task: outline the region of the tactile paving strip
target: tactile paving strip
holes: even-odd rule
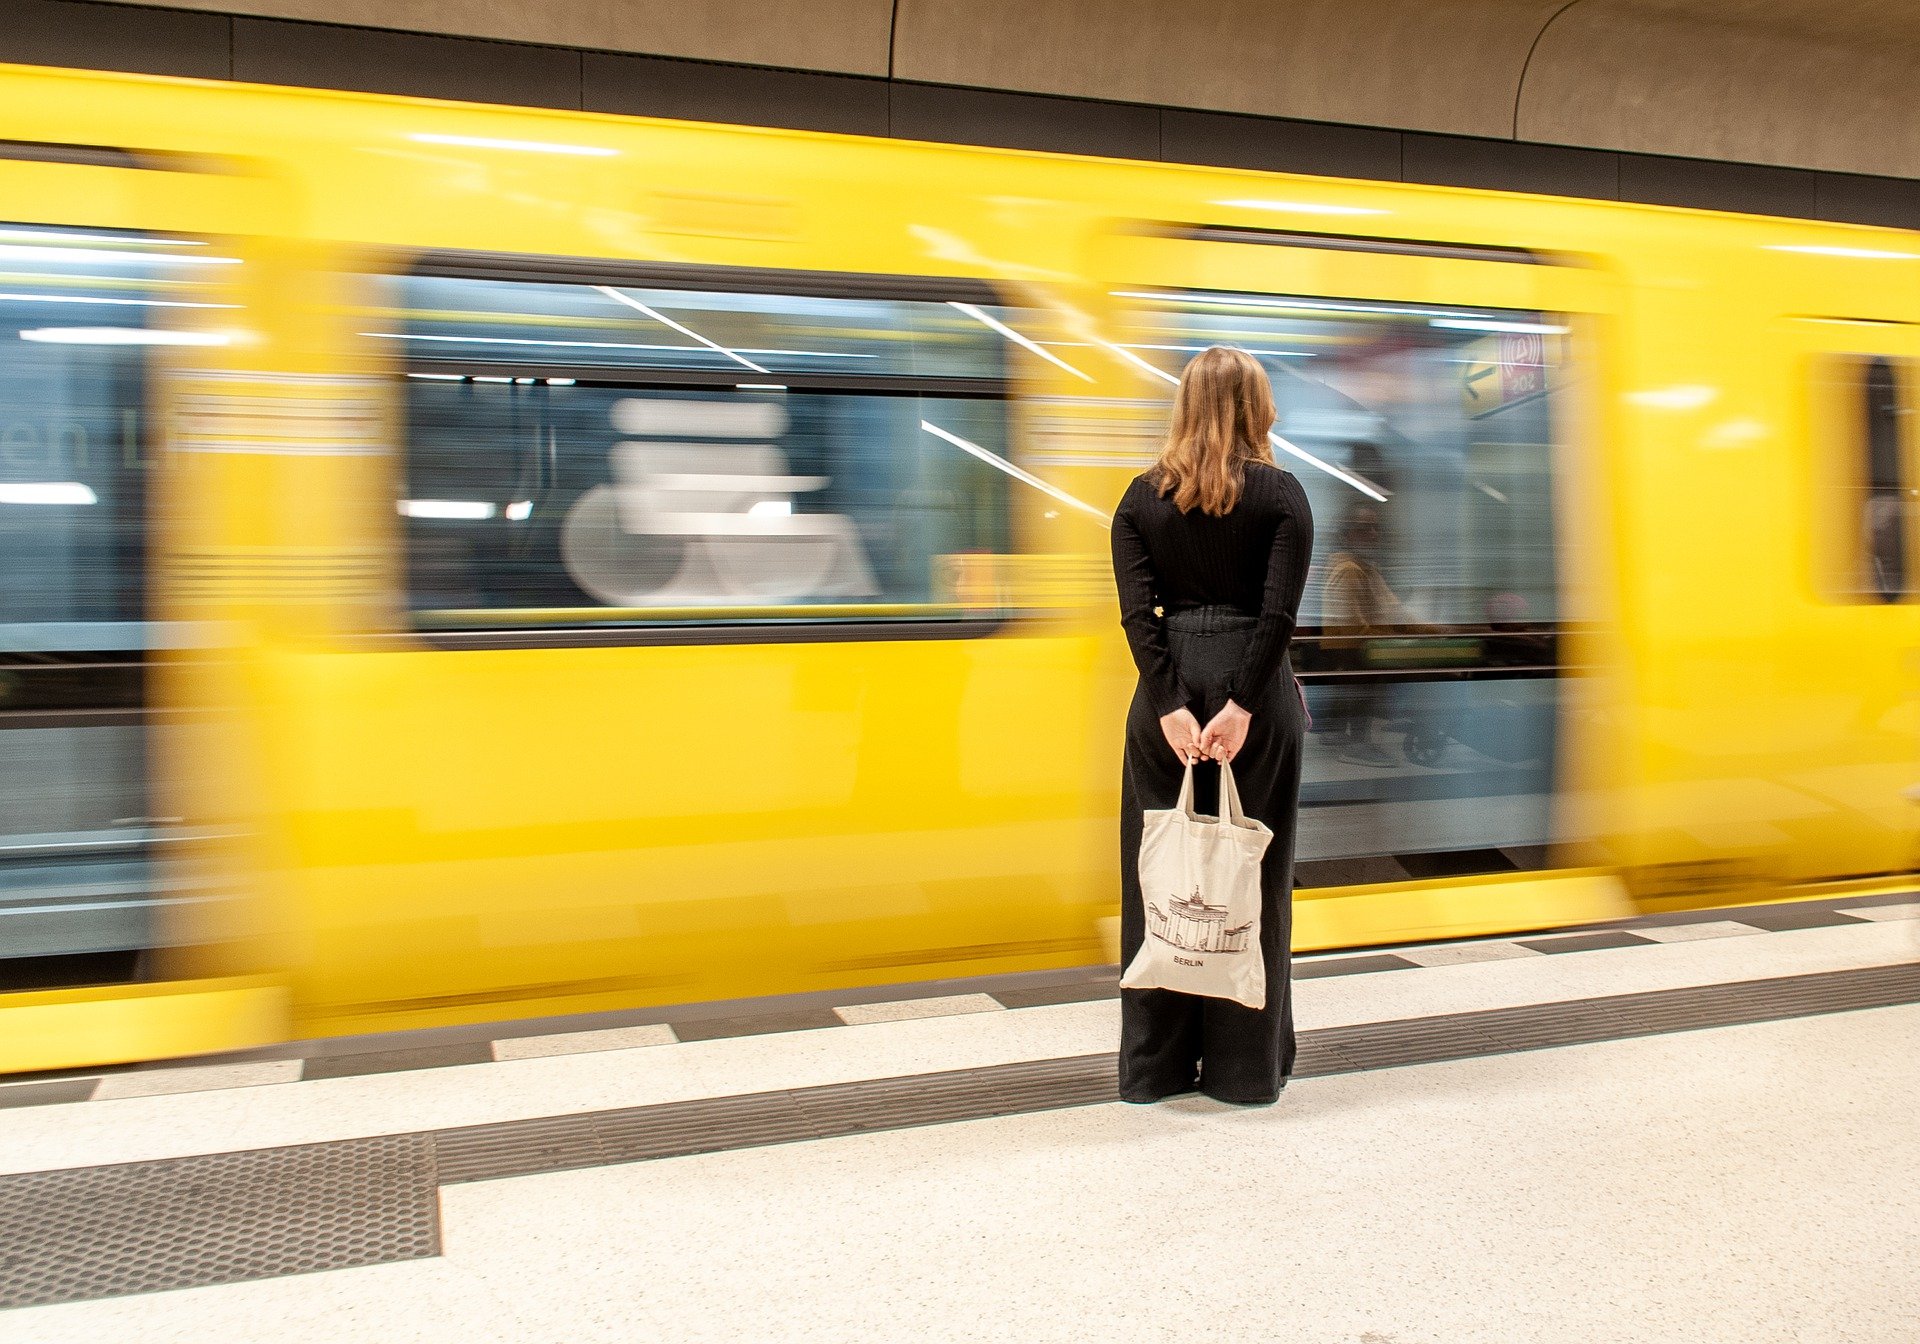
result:
[[[714,1152],[1115,1101],[1115,1056],[1100,1054],[298,1147],[0,1177],[0,1307],[35,1305],[262,1278],[437,1255],[437,1185]],[[1899,965],[1634,994],[1304,1032],[1295,1074],[1308,1077],[1920,1002],[1920,965]]]
[[[1104,1054],[686,1102],[442,1131],[436,1134],[440,1180],[453,1183],[793,1142],[1112,1101],[1117,1095],[1113,1055]]]
[[[431,1136],[416,1134],[0,1177],[0,1307],[20,1307],[218,1284],[433,1256],[439,1249],[437,1185]]]
[[[1305,1032],[1302,1045],[1313,1053],[1296,1071],[1304,1077],[1597,1042],[1705,1028],[1724,1027],[1920,1001],[1920,965],[1909,964],[1648,992]]]

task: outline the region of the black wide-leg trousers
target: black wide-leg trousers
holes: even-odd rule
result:
[[[1296,1048],[1290,981],[1292,879],[1304,722],[1290,664],[1285,660],[1271,682],[1240,702],[1252,714],[1248,737],[1233,766],[1245,813],[1269,826],[1274,837],[1263,858],[1260,941],[1267,979],[1266,1007],[1255,1011],[1231,1001],[1157,989],[1121,991],[1120,1094],[1124,1100],[1144,1102],[1196,1089],[1225,1102],[1262,1103],[1275,1101],[1293,1067]],[[1121,803],[1121,965],[1130,965],[1146,935],[1139,867],[1144,811],[1172,808],[1185,770],[1167,742],[1144,689],[1136,691],[1127,720]],[[1203,727],[1225,704],[1224,686],[1247,648],[1255,621],[1233,609],[1203,608],[1165,616],[1168,642],[1183,684],[1194,697],[1189,706]],[[1195,807],[1202,814],[1217,814],[1219,767],[1205,761],[1196,768]]]

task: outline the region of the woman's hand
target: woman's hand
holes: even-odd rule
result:
[[[1159,718],[1160,725],[1169,744],[1184,765],[1190,765],[1198,762],[1202,757],[1201,730],[1197,720],[1188,708],[1183,707]]]
[[[1200,750],[1207,758],[1221,762],[1230,762],[1243,747],[1251,720],[1250,713],[1229,699],[1224,706],[1206,727],[1200,738]]]

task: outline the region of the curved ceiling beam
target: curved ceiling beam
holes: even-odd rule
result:
[[[1920,69],[1920,13],[1896,0],[1880,4],[1825,0],[1585,0],[1543,34],[1520,91],[1514,125],[1516,138],[1659,154],[1775,164],[1866,174],[1920,177],[1920,120],[1915,117],[1915,72]]]
[[[1512,136],[1515,93],[1533,40],[1567,0],[1211,0],[1180,5],[1153,0],[900,0],[894,47],[894,74],[900,79],[1504,138]]]

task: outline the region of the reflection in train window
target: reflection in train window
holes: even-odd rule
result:
[[[157,631],[146,622],[146,513],[150,451],[146,393],[152,346],[195,343],[181,322],[213,304],[204,282],[231,261],[198,240],[114,230],[0,224],[0,477],[0,925],[0,986],[29,958],[118,957],[151,944],[149,903],[159,887],[149,850],[142,660]],[[87,960],[86,975],[126,974]]]
[[[1553,454],[1576,364],[1565,319],[1538,312],[1197,291],[1128,291],[1129,351],[1167,379],[1208,344],[1236,345],[1255,355],[1270,373],[1276,398],[1275,459],[1298,476],[1313,503],[1317,540],[1293,655],[1314,715],[1303,788],[1302,881],[1307,886],[1540,866],[1555,836],[1551,793],[1558,690],[1555,634],[1559,615],[1551,489]]]
[[[1005,339],[985,304],[515,281],[417,275],[402,282],[404,310],[372,338],[391,339],[407,356],[408,470],[402,499],[412,607],[424,629],[481,630],[832,621],[969,621],[1001,614],[981,562],[1009,551],[1009,471],[1004,405]]]
[[[1914,520],[1914,492],[1906,482],[1904,419],[1906,412],[1906,366],[1880,356],[1852,356],[1830,361],[1828,389],[1847,424],[1836,507],[1841,521],[1841,544],[1831,556],[1826,588],[1838,601],[1893,603],[1915,592],[1908,552]]]

